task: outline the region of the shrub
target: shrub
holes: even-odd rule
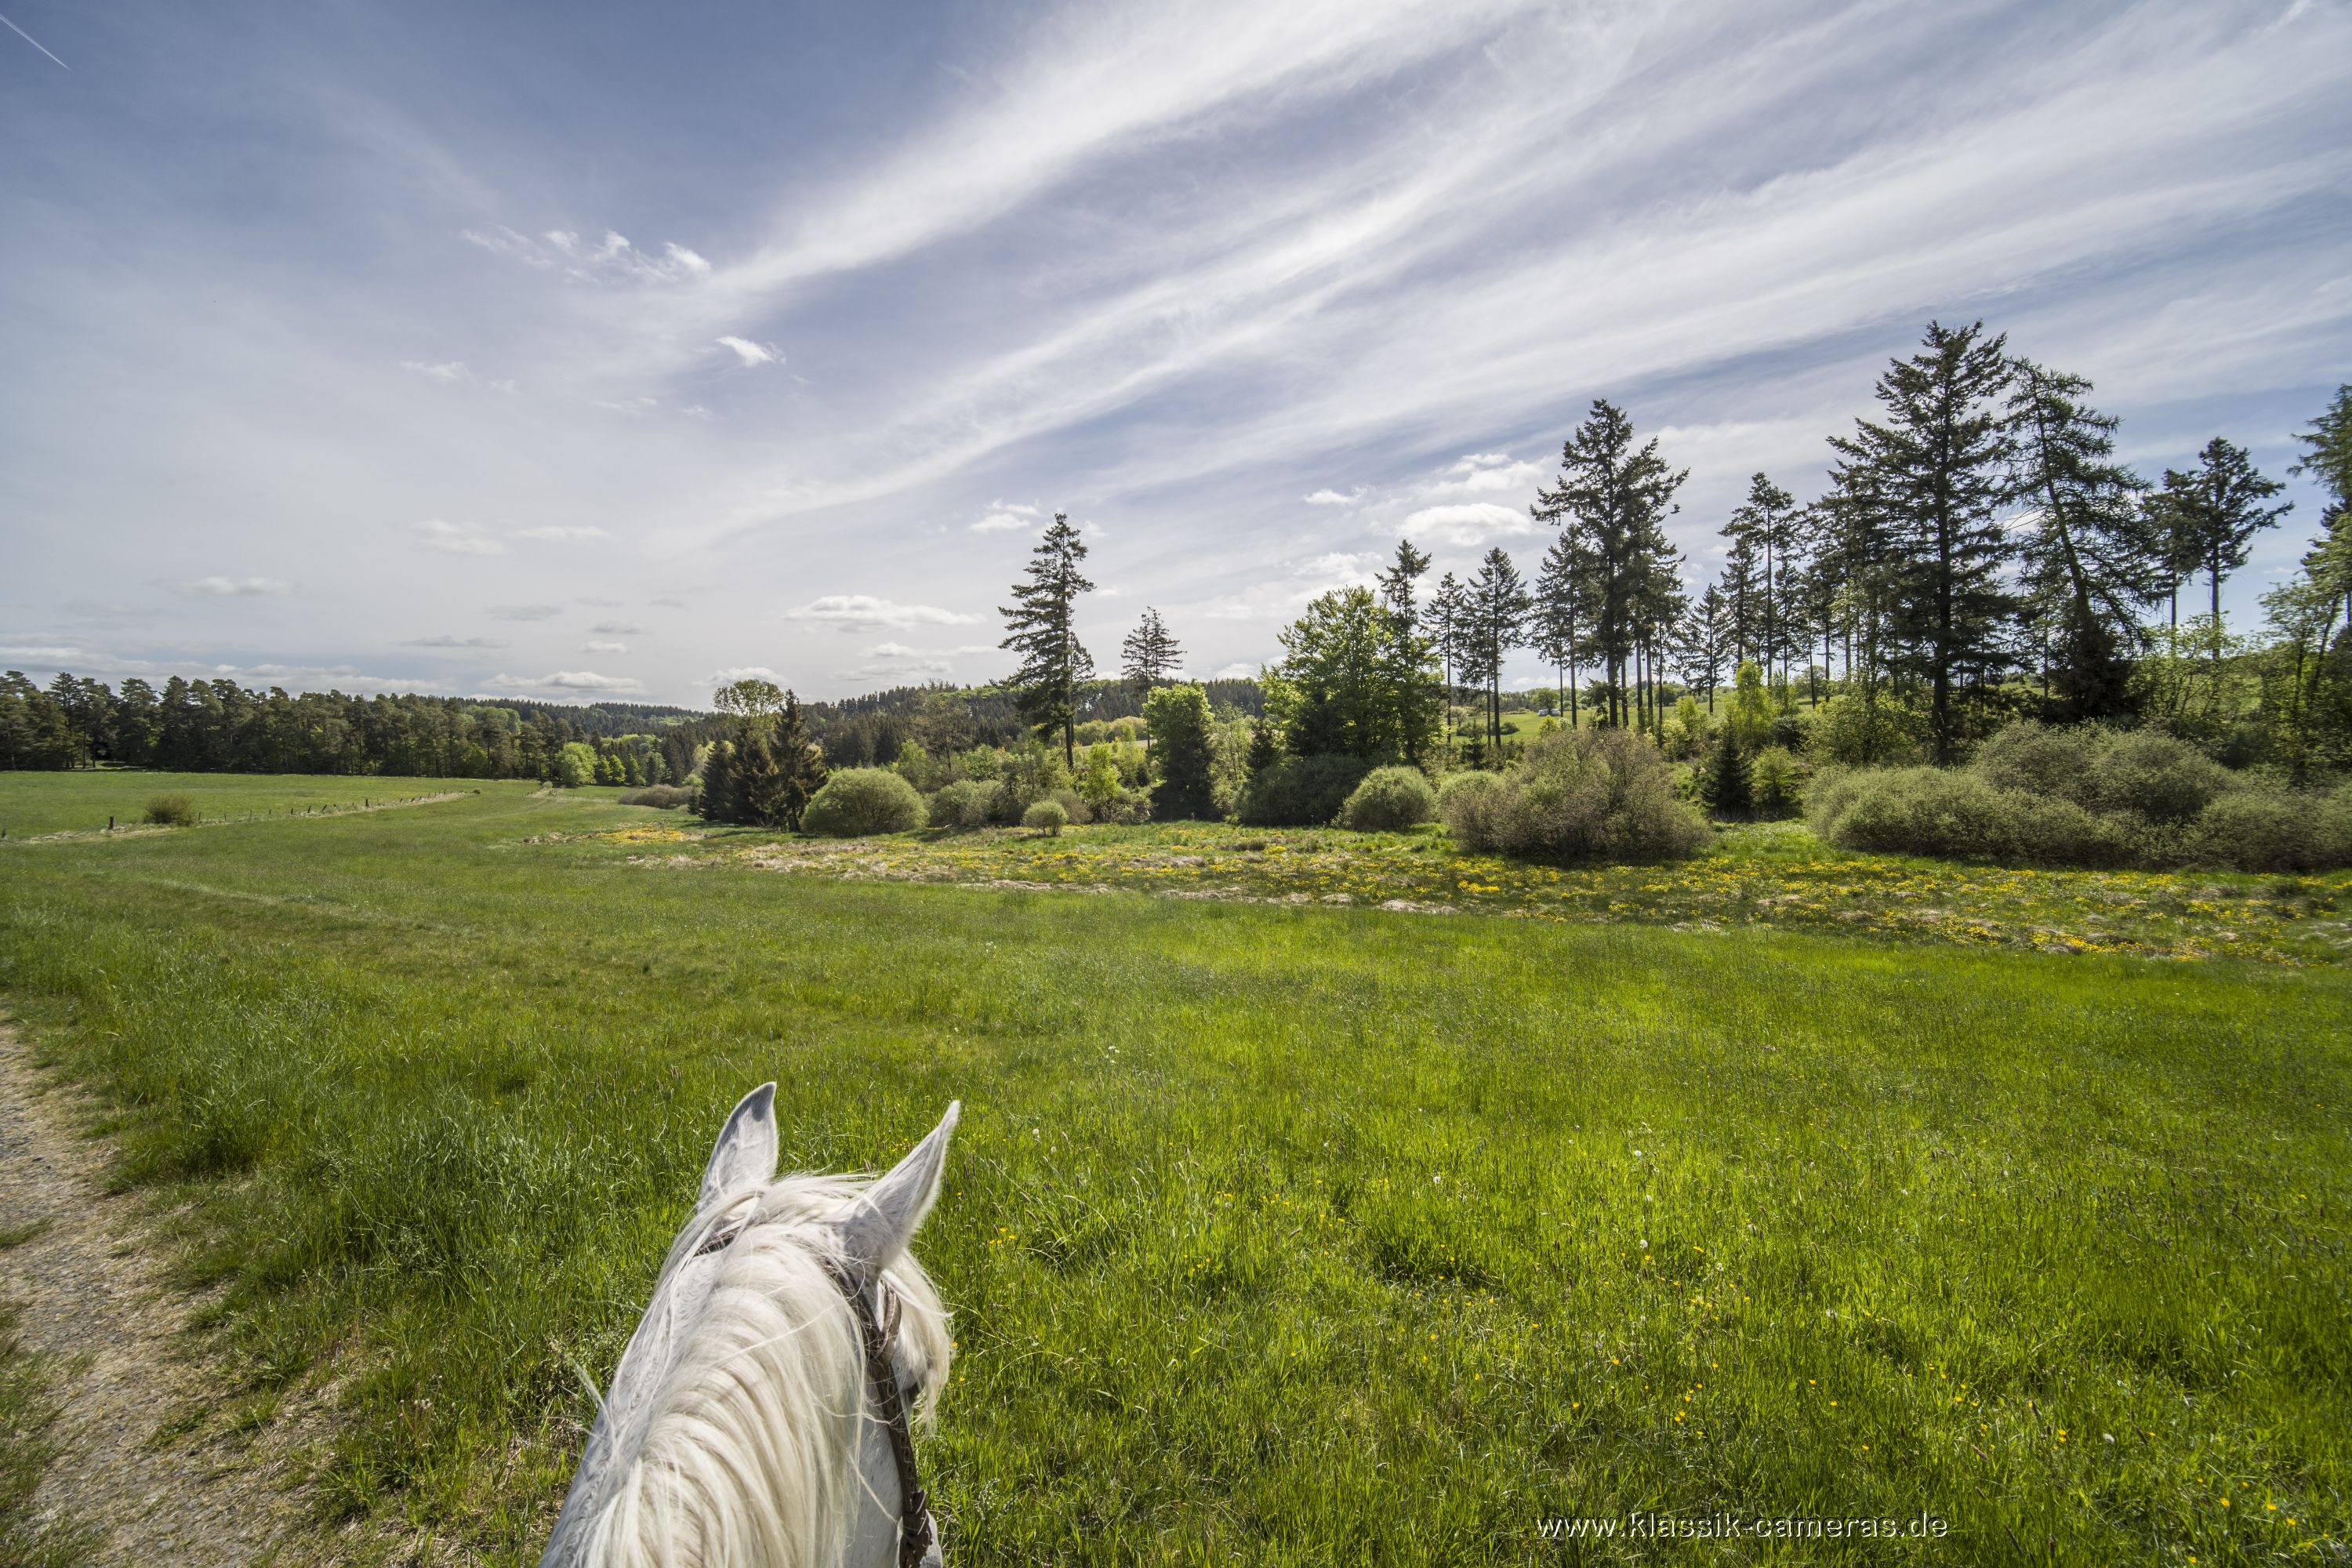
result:
[[[1070,821],[1069,814],[1060,802],[1050,797],[1038,800],[1028,806],[1022,816],[1022,826],[1041,832],[1056,837]]]
[[[996,784],[963,778],[946,784],[932,796],[929,804],[928,819],[931,825],[961,831],[986,826],[992,819],[998,790]]]
[[[904,777],[887,768],[852,768],[835,771],[808,804],[803,819],[805,831],[818,836],[845,837],[904,831],[923,826],[926,817],[922,799]]]
[[[1064,813],[1066,825],[1088,823],[1095,819],[1092,805],[1074,789],[1063,787],[1052,790],[1046,798],[1060,806]],[[1024,826],[1026,815],[1028,808],[1024,808]]]
[[[1477,784],[1466,779],[1440,795],[1440,809],[1453,836],[1470,847],[1539,858],[1640,861],[1684,857],[1696,852],[1711,837],[1705,820],[1675,796],[1673,767],[1649,741],[1621,729],[1560,731],[1531,742],[1521,763],[1507,773]]]
[[[1749,792],[1753,808],[1759,816],[1775,819],[1791,814],[1799,803],[1802,785],[1802,769],[1794,754],[1785,746],[1774,743],[1759,752],[1749,765]]]
[[[1282,757],[1254,773],[1243,790],[1235,812],[1242,823],[1257,826],[1322,826],[1332,822],[1352,792],[1375,765],[1366,759],[1343,755]]]
[[[198,821],[197,810],[191,797],[178,793],[154,795],[146,803],[145,818],[148,823],[170,826],[193,826]]]
[[[2093,797],[2092,783],[2098,769],[2100,733],[2085,727],[2053,728],[2026,720],[2008,725],[1987,740],[1971,763],[1971,771],[1996,787],[2064,797],[2081,804]]]
[[[1832,844],[1851,849],[1988,860],[2022,859],[2093,866],[2122,865],[2135,858],[2134,837],[2125,827],[2063,797],[2000,788],[1973,773],[1912,767],[1840,773],[1825,778],[1812,790],[1810,814],[1817,832]]]
[[[667,784],[657,784],[624,793],[617,797],[620,804],[649,806],[663,809],[675,809],[688,805],[694,798],[690,789]]]
[[[1956,858],[1999,858],[2009,853],[2011,838],[2002,792],[1973,774],[1926,767],[1906,767],[1845,774],[1817,795],[1815,826],[1823,837],[1843,847],[1879,852],[1937,855]]]
[[[2232,788],[2236,782],[2229,772],[2181,740],[2151,730],[2109,735],[2097,753],[2091,798],[2084,802],[2098,809],[2136,811],[2158,823],[2186,823],[2197,817],[2215,797]]]
[[[1360,831],[1397,831],[1433,820],[1436,807],[1437,793],[1419,768],[1402,765],[1380,767],[1368,773],[1347,798],[1338,816],[1343,826]]]
[[[1860,695],[1848,694],[1833,698],[1817,711],[1808,740],[1809,753],[1818,761],[1847,766],[1903,765],[1916,760],[1920,726],[1916,713],[1885,695],[1867,703]]]
[[[2352,844],[2347,843],[2336,812],[2288,791],[2249,787],[2224,793],[2212,799],[2199,816],[2187,849],[2196,862],[2252,871],[2289,872],[2321,869],[2352,861]]]

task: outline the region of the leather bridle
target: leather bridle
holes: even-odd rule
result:
[[[901,1301],[887,1282],[877,1279],[871,1289],[864,1288],[844,1268],[828,1259],[822,1266],[847,1302],[858,1329],[868,1389],[889,1444],[900,1489],[898,1568],[918,1568],[940,1563],[937,1532],[920,1481],[909,1426],[909,1415],[891,1355],[901,1318]],[[877,1321],[875,1300],[877,1294],[883,1305]]]

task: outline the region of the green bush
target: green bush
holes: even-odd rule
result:
[[[1396,765],[1374,769],[1348,796],[1339,815],[1343,826],[1360,831],[1392,831],[1407,828],[1433,819],[1438,796],[1426,776],[1416,767]]]
[[[2108,732],[2095,757],[2092,798],[2084,802],[2095,809],[2137,811],[2157,823],[2185,823],[2197,818],[2212,800],[2238,785],[2237,778],[2187,742],[2161,732],[2145,731],[2122,733]]]
[[[1990,736],[1964,772],[1901,768],[1843,773],[1815,784],[1808,813],[1822,837],[1847,847],[2059,865],[2165,867],[2197,865],[2259,871],[2299,871],[2352,864],[2352,785],[2325,796],[2285,790],[2230,772],[2179,738],[2152,731],[2122,731],[2092,725],[2060,728],[2020,721]]]
[[[1775,743],[1761,750],[1749,764],[1749,794],[1754,812],[1760,817],[1775,819],[1792,814],[1799,803],[1802,789],[1802,766],[1788,747]]]
[[[803,830],[817,836],[845,837],[905,831],[924,826],[925,811],[921,797],[903,776],[886,768],[853,768],[835,771],[809,802],[803,818]]]
[[[2340,816],[2326,805],[2291,791],[2247,786],[2221,795],[2211,800],[2197,818],[2187,857],[2197,863],[2263,873],[2313,871],[2352,863],[2352,847]]]
[[[153,795],[146,804],[145,819],[148,823],[170,826],[193,826],[199,820],[197,810],[191,797],[181,793]]]
[[[995,783],[964,778],[949,783],[929,798],[928,819],[932,826],[959,830],[976,829],[986,826],[992,820],[999,787]]]
[[[650,806],[662,809],[675,809],[688,805],[693,798],[691,790],[675,785],[656,784],[624,793],[617,798],[620,805]]]
[[[1685,857],[1697,852],[1712,836],[1705,819],[1676,797],[1673,766],[1647,739],[1618,729],[1559,731],[1531,742],[1519,766],[1483,785],[1465,781],[1440,795],[1440,811],[1454,838],[1473,848],[1544,859],[1644,861]]]
[[[2028,721],[2010,724],[1989,738],[1978,751],[1969,770],[1996,787],[2060,796],[2087,805],[2096,796],[2092,783],[2098,770],[2101,732],[2088,726],[2053,727]]]
[[[1069,813],[1061,802],[1049,797],[1034,802],[1024,811],[1022,820],[1023,827],[1056,837],[1071,820]]]
[[[1351,794],[1375,765],[1370,760],[1344,755],[1281,757],[1252,774],[1238,799],[1236,815],[1244,824],[1276,826],[1320,826],[1331,823]]]
[[[1807,740],[1808,753],[1817,762],[1847,766],[1905,765],[1916,760],[1923,726],[1916,712],[1885,694],[1868,703],[1859,695],[1836,696],[1817,711]]]

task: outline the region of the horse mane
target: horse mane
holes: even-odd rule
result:
[[[616,1447],[609,1483],[583,1527],[573,1562],[603,1568],[837,1567],[851,1539],[864,1487],[858,1448],[868,1425],[863,1350],[852,1310],[826,1267],[844,1268],[835,1230],[826,1224],[871,1184],[861,1179],[803,1174],[718,1198],[684,1228],[663,1265],[665,1282],[730,1211],[755,1203],[750,1223],[727,1247],[708,1295],[685,1321],[657,1287],[666,1321],[643,1321],[623,1359],[669,1334],[685,1335],[665,1381],[604,1415]],[[898,1353],[921,1392],[916,1420],[929,1423],[951,1354],[946,1311],[921,1265],[903,1251],[882,1274],[903,1305]]]

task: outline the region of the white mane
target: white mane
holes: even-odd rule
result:
[[[542,1564],[550,1568],[841,1568],[895,1560],[898,1482],[870,1398],[857,1319],[829,1268],[871,1290],[877,1275],[903,1308],[893,1359],[919,1423],[931,1419],[952,1352],[945,1310],[929,1279],[891,1229],[918,1223],[932,1194],[953,1113],[899,1169],[875,1182],[819,1175],[727,1182],[728,1139],[743,1117],[740,1109],[714,1157],[703,1200],[671,1247],[647,1311],[625,1352]],[[906,1202],[904,1172],[917,1179],[919,1206],[904,1217],[885,1212]],[[929,1169],[908,1173],[928,1152]]]

